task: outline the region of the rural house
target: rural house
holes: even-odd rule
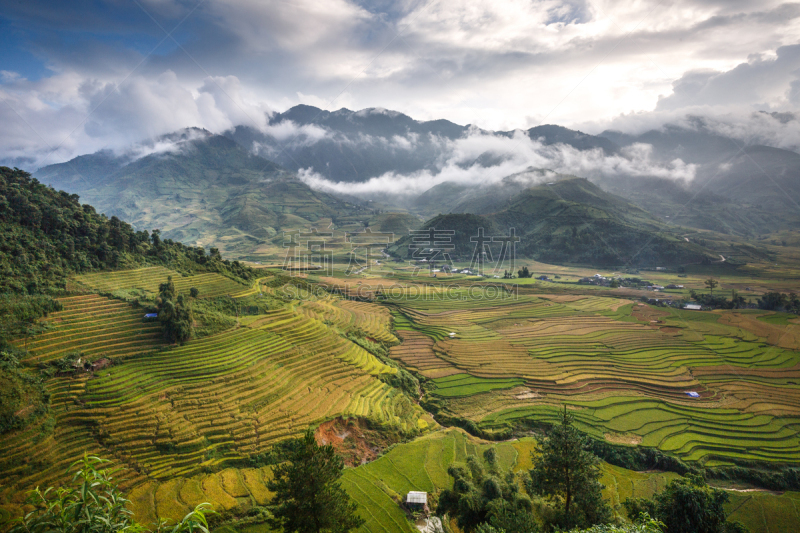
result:
[[[412,511],[417,511],[426,513],[430,512],[427,503],[427,492],[417,491],[410,491],[407,495],[405,503],[408,509]]]

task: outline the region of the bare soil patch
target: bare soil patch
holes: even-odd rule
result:
[[[630,315],[642,322],[650,324],[655,323],[659,323],[661,318],[671,315],[668,311],[640,304],[640,305],[634,307]]]
[[[420,374],[428,378],[434,379],[458,374],[465,373],[465,371],[454,367],[447,367],[445,368],[437,368],[426,370],[420,371]]]
[[[533,390],[528,390],[516,395],[515,398],[520,400],[531,399],[539,399],[543,398],[543,395]]]
[[[370,429],[366,421],[359,419],[348,419],[337,418],[323,423],[316,429],[315,436],[318,444],[323,445],[331,444],[347,466],[356,466],[370,462],[376,459],[385,448],[399,440],[389,435]]]
[[[604,438],[609,442],[613,444],[619,444],[633,446],[639,445],[642,441],[642,437],[634,434],[624,433],[605,433]]]

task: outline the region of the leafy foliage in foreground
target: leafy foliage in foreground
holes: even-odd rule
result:
[[[29,493],[28,503],[36,508],[17,521],[8,533],[190,533],[194,532],[209,533],[206,514],[211,512],[206,504],[200,504],[179,523],[172,525],[163,520],[152,530],[136,522],[132,512],[126,507],[129,502],[114,483],[112,476],[115,471],[102,467],[109,466],[109,461],[97,457],[86,456],[81,460],[72,464],[70,470],[77,468],[72,478],[70,487],[49,488],[43,491],[39,488]]]
[[[663,529],[664,525],[660,522],[650,517],[647,513],[643,513],[634,523],[621,525],[611,524],[604,524],[596,525],[586,529],[573,529],[569,533],[664,533]],[[496,527],[489,524],[483,524],[476,529],[476,533],[510,533],[505,529]]]
[[[663,529],[664,525],[660,521],[653,519],[646,513],[642,513],[639,518],[632,524],[618,525],[606,524],[596,525],[586,529],[578,530],[574,530],[570,533],[663,533]]]
[[[240,280],[248,281],[257,277],[257,273],[242,264],[223,260],[213,248],[208,256],[203,248],[189,247],[170,240],[162,240],[158,231],[136,231],[128,224],[115,217],[108,218],[87,204],[81,205],[77,195],[56,190],[41,183],[22,170],[0,167],[0,293],[6,292],[34,294],[64,289],[68,274],[103,269],[132,267],[143,264],[160,264],[185,272],[201,271],[216,272]]]

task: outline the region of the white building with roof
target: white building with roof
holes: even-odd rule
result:
[[[412,510],[425,512],[427,513],[429,511],[427,503],[427,492],[419,491],[411,491],[407,493],[405,503],[408,508]]]

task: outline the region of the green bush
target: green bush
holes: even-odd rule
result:
[[[206,514],[213,513],[206,503],[200,504],[175,525],[162,520],[154,529],[149,529],[135,521],[133,514],[126,506],[129,502],[113,481],[113,474],[117,471],[106,468],[111,465],[109,461],[94,456],[85,456],[82,460],[77,461],[70,466],[70,471],[75,471],[68,486],[55,488],[51,487],[43,491],[38,488],[29,493],[27,503],[35,509],[16,521],[8,533],[189,533],[194,532],[209,533]]]

